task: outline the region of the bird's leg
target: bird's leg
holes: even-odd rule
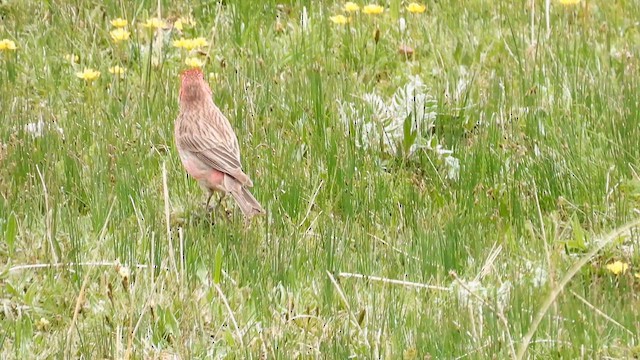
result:
[[[209,191],[209,196],[206,203],[205,208],[205,209],[209,210],[209,204],[214,192],[213,191]]]
[[[216,191],[209,190],[209,196],[206,203],[206,209],[211,211],[212,213],[218,211],[220,208],[224,199],[225,199],[227,194],[225,192],[221,192],[220,196],[215,206],[209,207],[209,205],[213,196]],[[225,207],[222,210],[225,215],[226,219],[229,220],[232,213]]]
[[[208,196],[205,209],[209,214],[209,216],[212,221],[212,225],[214,224],[213,219],[215,216],[217,219],[217,214],[215,214],[219,207],[220,201],[219,199],[216,205],[211,207],[209,205],[211,201],[212,198],[216,192],[216,191],[209,189],[209,196]]]
[[[226,196],[226,193],[222,192],[216,206],[217,209],[221,204],[223,200]]]

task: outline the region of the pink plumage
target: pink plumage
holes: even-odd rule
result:
[[[247,219],[257,214],[264,213],[264,209],[248,190],[253,184],[249,177],[242,170],[238,140],[228,120],[214,103],[212,97],[212,92],[200,69],[190,69],[183,72],[179,98],[180,111],[175,123],[175,141],[182,162],[188,174],[192,176],[209,195],[207,207],[214,192],[219,191],[224,195],[231,194]]]

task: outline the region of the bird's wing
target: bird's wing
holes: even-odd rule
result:
[[[216,170],[227,174],[233,177],[242,184],[248,186],[252,186],[252,183],[248,176],[242,171],[238,142],[236,137],[228,121],[219,111],[215,111],[211,115],[216,117],[214,122],[201,122],[199,126],[189,127],[185,127],[182,133],[176,136],[177,143],[182,150],[190,152],[199,160],[206,165]]]

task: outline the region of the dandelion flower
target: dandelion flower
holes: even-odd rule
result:
[[[65,60],[73,64],[77,63],[79,59],[80,58],[76,55],[72,54],[66,54],[64,57]]]
[[[335,15],[337,16],[332,16],[329,18],[333,23],[341,25],[347,24],[350,20],[350,18],[346,17],[343,15]]]
[[[2,39],[4,40],[0,40],[0,51],[15,51],[17,48],[15,42],[11,40],[7,39]]]
[[[128,40],[130,37],[130,32],[125,30],[124,28],[118,28],[110,32],[110,35],[113,40],[117,43],[119,42]]]
[[[411,2],[406,8],[409,12],[414,13],[421,13],[425,12],[426,8],[426,6],[415,2]]]
[[[115,65],[117,66],[109,67],[108,71],[113,75],[115,75],[119,77],[124,77],[124,72],[125,74],[126,69],[122,67]]]
[[[184,48],[188,50],[191,50],[193,45],[193,41],[189,39],[186,39],[182,37],[178,40],[174,40],[172,43],[174,47],[180,48]]]
[[[180,19],[179,19],[175,21],[173,25],[174,28],[181,31],[183,30],[183,21]]]
[[[612,263],[606,265],[606,269],[615,275],[623,274],[624,273],[628,270],[629,266],[627,263],[622,262],[618,260]]]
[[[84,80],[88,82],[95,80],[99,77],[101,73],[100,72],[90,68],[86,68],[81,72],[77,72],[76,75],[79,78]]]
[[[380,14],[384,12],[384,7],[383,7],[379,5],[372,4],[364,6],[363,11],[363,13],[371,15],[375,15]]]
[[[562,5],[569,6],[573,5],[577,5],[582,0],[559,0],[559,3]]]
[[[121,18],[117,18],[110,21],[110,22],[112,26],[118,28],[122,28],[126,27],[128,23],[127,20]]]
[[[176,40],[172,43],[174,47],[183,48],[187,50],[192,50],[196,48],[199,48],[207,46],[208,44],[207,40],[203,37],[199,37],[194,39],[186,39],[181,37],[179,40]]]
[[[344,11],[349,12],[356,12],[360,10],[360,6],[353,2],[346,2],[344,6]]]
[[[204,61],[200,60],[199,58],[193,57],[188,57],[187,59],[186,57],[185,64],[188,66],[192,68],[200,68],[204,66]]]
[[[147,21],[146,22],[141,25],[146,28],[157,29],[165,27],[165,23],[162,19],[155,17],[153,18],[147,19]]]
[[[205,37],[199,37],[192,40],[196,48],[199,48],[208,46],[208,43]]]

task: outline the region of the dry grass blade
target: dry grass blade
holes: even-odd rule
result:
[[[65,267],[69,268],[76,267],[114,267],[122,265],[118,262],[97,261],[99,262],[83,262],[75,263],[71,262],[67,263],[34,264],[30,264],[18,265],[14,266],[7,271],[9,272],[17,272],[26,270],[39,269],[56,268]],[[152,268],[158,268],[164,270],[170,270],[165,267],[159,267],[151,265],[143,264],[136,264],[131,266],[139,269]]]
[[[225,295],[222,290],[218,284],[214,284],[215,288],[223,302],[235,329],[236,335],[241,346],[244,347],[244,345],[243,338],[233,312],[229,304]]]
[[[346,278],[355,278],[368,280],[380,282],[390,284],[400,285],[408,287],[420,288],[424,289],[446,291],[450,291],[449,287],[436,286],[432,285],[414,282],[399,280],[391,279],[375,276],[352,273],[340,272],[337,277]]]
[[[479,281],[483,279],[487,275],[490,273],[494,263],[500,254],[502,250],[502,246],[494,243],[490,252],[484,264],[479,273],[475,277],[474,281]]]
[[[172,236],[171,232],[170,215],[170,204],[168,187],[167,182],[167,177],[166,162],[163,162],[162,167],[163,190],[164,196],[164,204],[165,216],[166,230],[169,248],[169,258],[171,265],[175,272],[176,278],[179,278],[179,273],[176,262]]]

